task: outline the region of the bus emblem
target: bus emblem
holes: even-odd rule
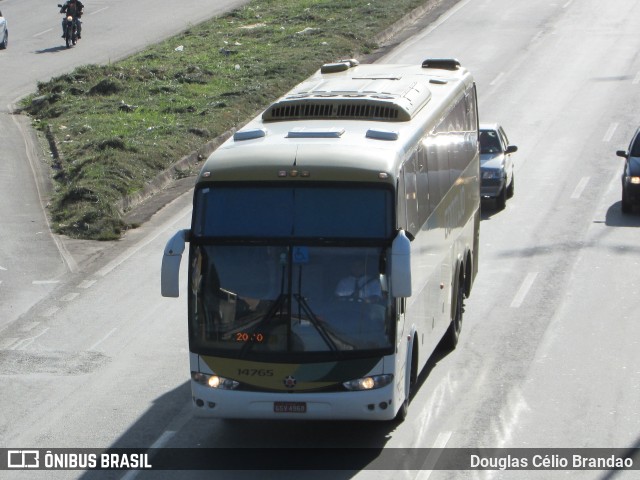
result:
[[[293,388],[297,384],[297,380],[292,376],[287,376],[284,380],[283,384],[284,382],[285,387],[289,388]]]

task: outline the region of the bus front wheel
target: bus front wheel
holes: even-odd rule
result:
[[[405,420],[408,414],[408,411],[410,399],[417,383],[418,373],[418,349],[417,342],[414,337],[411,362],[410,364],[409,381],[408,391],[403,402],[400,407],[395,417],[395,421],[399,423]]]
[[[455,304],[453,305],[451,322],[447,331],[445,334],[445,345],[451,350],[455,349],[457,345],[462,325],[464,306],[464,282],[459,278],[455,285],[455,295],[454,300]]]

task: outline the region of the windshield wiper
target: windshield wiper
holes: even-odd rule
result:
[[[311,322],[322,338],[332,351],[337,351],[338,347],[329,334],[326,328],[322,324],[315,314],[311,309],[306,300],[302,295],[298,294],[294,294],[294,297],[303,311],[307,317]]]

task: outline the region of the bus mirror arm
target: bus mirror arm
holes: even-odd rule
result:
[[[181,260],[185,247],[185,243],[189,240],[190,230],[186,229],[179,231],[170,238],[165,247],[162,263],[161,272],[161,295],[165,297],[179,297],[179,273]]]
[[[399,230],[398,233],[392,243],[391,252],[391,293],[394,298],[403,298],[410,297],[412,293],[411,266],[411,241],[405,230]]]

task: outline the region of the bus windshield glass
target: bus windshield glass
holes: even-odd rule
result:
[[[210,187],[202,188],[196,193],[193,232],[195,236],[202,237],[254,239],[279,238],[390,239],[393,234],[393,194],[390,189],[379,186],[375,188],[349,186],[314,186],[305,182],[305,186],[275,185],[244,185],[214,184]]]
[[[189,297],[190,339],[197,351],[235,358],[274,358],[299,354],[303,357],[308,354],[345,355],[367,351],[392,349],[394,336],[393,303],[388,293],[386,249],[382,247],[353,247],[286,245],[212,245],[198,244],[191,249],[191,266]]]

